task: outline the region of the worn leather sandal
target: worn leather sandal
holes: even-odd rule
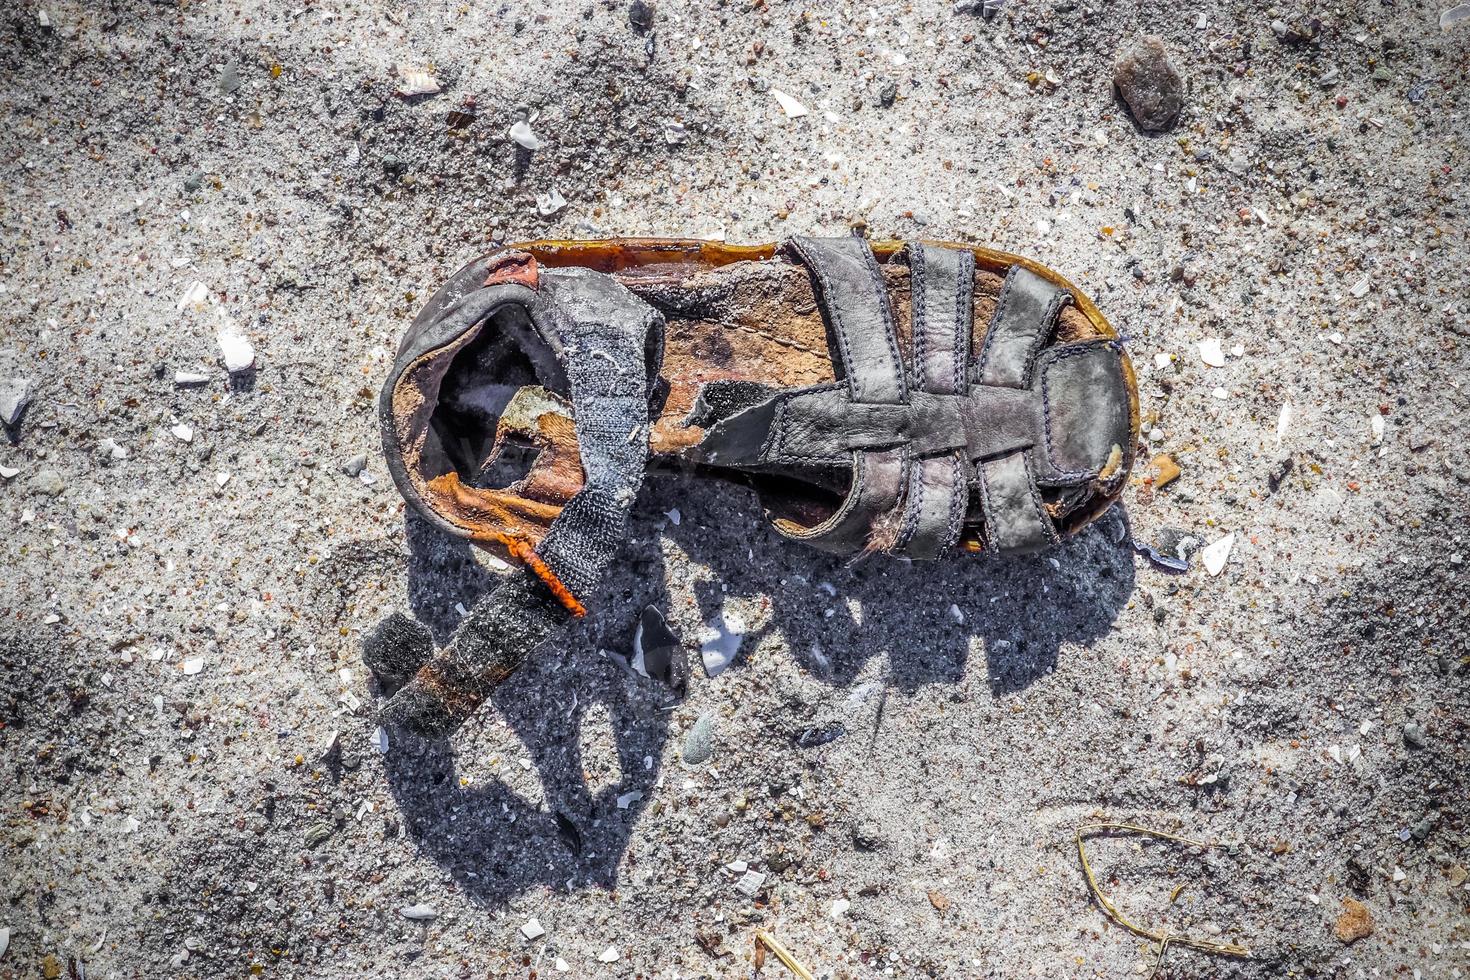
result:
[[[412,621],[388,621],[364,646],[368,663],[386,679],[408,681],[384,706],[384,720],[428,736],[451,733],[551,632],[582,613],[624,538],[628,513],[648,465],[677,466],[753,485],[778,534],[833,553],[932,559],[956,552],[1026,553],[1049,547],[1103,513],[1125,486],[1138,434],[1138,405],[1133,371],[1116,332],[1090,301],[1056,273],[1030,260],[981,248],[931,242],[870,244],[856,237],[745,247],[684,240],[536,242],[499,249],[468,264],[433,297],[407,333],[381,394],[380,412],[388,466],[404,498],[431,523],[518,562],[521,570],[479,601],[438,653]]]

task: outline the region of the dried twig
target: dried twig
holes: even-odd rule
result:
[[[796,976],[802,980],[815,980],[809,969],[802,964],[771,935],[766,932],[758,930],[755,935],[756,939],[757,949],[763,946],[767,948]]]
[[[1159,948],[1153,972],[1157,973],[1162,964],[1166,950],[1171,945],[1183,946],[1214,954],[1242,957],[1248,957],[1252,954],[1247,947],[1231,943],[1221,943],[1206,939],[1152,931],[1129,920],[1101,890],[1088,859],[1084,845],[1084,837],[1095,833],[1118,832],[1134,833],[1185,845],[1206,848],[1219,846],[1132,824],[1107,822],[1081,826],[1077,829],[1075,839],[1080,862],[1092,894],[1109,918],[1134,934],[1158,944]]]

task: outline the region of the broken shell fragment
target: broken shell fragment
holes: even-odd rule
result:
[[[702,660],[707,676],[714,678],[726,669],[738,654],[745,635],[745,622],[735,613],[723,609],[707,623],[707,638],[701,646]]]
[[[541,148],[542,142],[524,119],[512,125],[508,133],[510,139],[525,149],[534,151]]]
[[[395,93],[401,97],[408,98],[439,93],[441,88],[435,77],[431,74],[422,70],[400,69],[401,82]]]
[[[1217,338],[1206,338],[1200,342],[1199,347],[1200,358],[1208,365],[1214,367],[1224,367],[1226,363],[1221,341]]]
[[[633,640],[634,656],[631,666],[639,673],[662,682],[681,696],[687,688],[689,672],[688,657],[682,644],[669,627],[660,609],[650,604],[642,612]]]
[[[1231,532],[1207,546],[1201,552],[1201,558],[1210,577],[1218,576],[1223,570],[1229,558],[1235,538],[1235,533]]]
[[[228,372],[233,374],[245,371],[253,367],[255,362],[255,351],[248,339],[232,326],[223,326],[217,333],[216,339],[221,351],[224,363]]]
[[[776,100],[785,115],[789,118],[799,118],[808,114],[807,108],[797,99],[775,88],[770,88],[770,93]]]

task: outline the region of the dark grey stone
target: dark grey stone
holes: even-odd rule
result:
[[[1174,128],[1183,106],[1183,80],[1168,59],[1168,53],[1161,38],[1146,34],[1120,55],[1115,63],[1113,81],[1118,92],[1141,128],[1150,131],[1162,131]]]

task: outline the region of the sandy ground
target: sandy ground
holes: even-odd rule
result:
[[[1218,3],[1012,3],[990,22],[939,3],[851,8],[661,0],[646,33],[617,4],[49,2],[20,1],[0,12],[0,379],[32,379],[34,403],[0,444],[0,930],[0,977],[750,977],[754,930],[770,929],[820,977],[1123,977],[1153,970],[1150,944],[1109,924],[1081,878],[1072,832],[1090,819],[1128,820],[1233,846],[1209,851],[1116,838],[1090,845],[1101,883],[1128,916],[1161,929],[1250,946],[1246,961],[1170,948],[1162,974],[1177,977],[1459,977],[1470,973],[1466,532],[1470,278],[1466,269],[1469,24],[1441,32],[1437,4],[1371,1],[1321,9],[1316,43],[1277,36],[1297,11]],[[1168,575],[1131,553],[1113,516],[1048,557],[917,564],[831,561],[777,540],[749,495],[670,474],[651,481],[596,616],[501,690],[490,710],[448,744],[376,743],[376,692],[360,660],[361,637],[391,608],[411,610],[444,634],[495,573],[406,514],[379,458],[373,401],[402,328],[441,279],[492,241],[619,234],[723,235],[733,242],[842,231],[862,220],[875,237],[955,238],[1037,256],[1078,282],[1129,336],[1154,449],[1174,454],[1184,475],[1167,489],[1131,488],[1124,508],[1137,538],[1236,536],[1224,572]],[[744,615],[752,628],[737,665],[678,701],[597,653],[628,650],[638,609],[658,601],[690,645],[721,607]],[[1138,131],[1108,83],[1114,53],[1145,31],[1162,35],[1189,90],[1178,129],[1155,137]],[[230,379],[215,338],[225,324],[253,342],[258,369]],[[1332,934],[1346,897],[1364,903],[1374,929],[1350,946]],[[393,95],[400,67],[432,70],[444,92],[411,101]],[[696,717],[715,721],[714,757],[695,768],[680,753]],[[543,147],[520,152],[505,133],[526,114]],[[1199,342],[1220,339],[1225,366],[1205,365]],[[474,121],[452,131],[446,116],[473,101]],[[566,206],[543,217],[535,200],[555,190]],[[772,86],[810,110],[787,119]],[[736,861],[765,878],[747,895]]]

